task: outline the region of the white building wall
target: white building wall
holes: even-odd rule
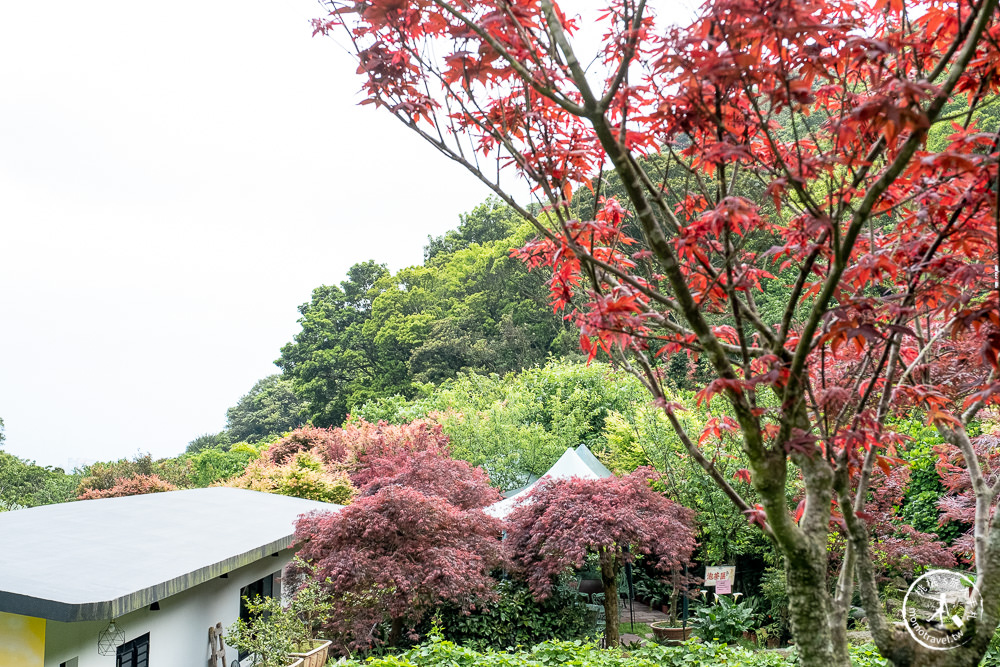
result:
[[[241,588],[272,573],[278,575],[293,555],[291,550],[284,550],[277,557],[269,556],[232,572],[224,579],[216,578],[179,594],[161,600],[159,611],[138,610],[115,620],[125,632],[125,643],[149,632],[149,667],[206,667],[211,654],[208,630],[221,620],[224,630],[238,618],[240,605],[239,592]],[[77,657],[78,662],[74,667],[115,667],[116,655],[102,656],[97,652],[98,633],[107,626],[109,619],[97,622],[62,623],[47,620],[44,667],[56,667]],[[237,658],[237,651],[226,646],[226,667]]]

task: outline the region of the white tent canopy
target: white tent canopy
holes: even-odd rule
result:
[[[547,479],[566,479],[574,477],[586,479],[599,479],[613,475],[589,450],[585,445],[581,445],[576,449],[568,448],[560,458],[542,477],[508,497],[491,505],[484,510],[487,514],[503,519],[507,517],[520,502],[524,500],[541,481]]]

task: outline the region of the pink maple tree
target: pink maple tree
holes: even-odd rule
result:
[[[557,577],[572,569],[581,569],[590,553],[598,557],[603,588],[606,619],[605,640],[610,647],[619,643],[618,576],[625,564],[631,562],[637,553],[647,556],[657,569],[665,573],[678,570],[689,560],[696,546],[693,511],[670,500],[650,487],[648,477],[655,473],[649,468],[641,468],[628,476],[599,479],[574,478],[554,480],[544,479],[509,516],[506,546],[512,562],[524,571],[534,594],[543,598],[549,593]]]

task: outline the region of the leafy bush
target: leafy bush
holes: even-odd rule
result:
[[[853,667],[889,667],[890,663],[878,653],[877,649],[872,643],[850,647],[850,656]]]
[[[790,631],[788,615],[788,598],[785,583],[784,573],[779,567],[771,566],[766,568],[761,581],[761,593],[764,599],[771,606],[763,611],[769,621],[765,624],[769,629],[769,634],[782,640],[790,635]]]
[[[446,608],[438,615],[443,635],[446,639],[480,648],[502,648],[533,644],[546,639],[568,640],[582,637],[589,628],[587,623],[586,608],[577,592],[561,586],[554,588],[552,594],[542,602],[534,600],[525,582],[514,580],[498,582],[496,589],[499,598],[487,607],[468,614],[454,608]]]
[[[74,491],[79,481],[77,475],[67,475],[62,469],[38,465],[31,461],[14,456],[6,452],[0,451],[0,511],[68,501],[77,495]]]
[[[307,451],[303,451],[294,454],[285,465],[274,464],[262,459],[252,461],[241,476],[230,479],[223,484],[233,487],[297,497],[324,502],[343,504],[349,503],[356,493],[347,476],[341,472],[331,472],[324,468],[323,463],[317,455]]]
[[[550,641],[511,653],[488,650],[482,652],[444,640],[439,636],[432,636],[431,641],[399,654],[369,659],[364,663],[366,667],[554,667],[566,665],[578,667],[790,667],[796,663],[776,653],[755,653],[743,647],[712,643],[688,642],[680,646],[666,647],[650,644],[625,651],[614,649],[601,649],[593,644],[581,641]],[[338,662],[341,667],[361,667],[362,663],[356,660]]]
[[[252,599],[246,598],[246,605],[251,614],[249,622],[239,619],[225,631],[226,642],[232,647],[255,656],[254,664],[258,667],[285,667],[288,662],[287,655],[293,651],[293,642],[287,616],[283,612],[279,601],[274,598],[263,598],[257,596]]]
[[[190,464],[187,460],[173,458],[153,460],[149,453],[136,455],[132,460],[122,459],[115,461],[93,463],[79,470],[81,478],[76,491],[76,496],[81,496],[91,491],[104,491],[120,485],[121,481],[139,477],[144,478],[155,477],[176,488],[187,488],[191,487]]]
[[[196,487],[206,487],[214,483],[226,480],[243,474],[250,462],[260,457],[258,449],[251,445],[241,442],[222,448],[206,448],[193,455],[189,458],[192,469],[192,481]]]
[[[901,517],[918,531],[935,533],[943,540],[950,544],[962,534],[962,528],[952,521],[939,526],[940,511],[937,503],[946,492],[936,469],[939,457],[933,448],[945,442],[934,428],[925,426],[921,421],[914,420],[899,425],[900,429],[915,439],[907,445],[903,455],[910,466],[910,478],[901,510]]]
[[[753,621],[754,607],[749,603],[736,603],[728,596],[719,596],[714,604],[701,606],[695,610],[694,626],[693,633],[704,641],[709,642],[713,641],[731,643],[741,638],[743,633],[753,627]]]
[[[1000,629],[994,635],[983,659],[979,667],[1000,667]]]

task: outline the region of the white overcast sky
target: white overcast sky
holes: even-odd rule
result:
[[[278,370],[271,364],[298,329],[296,309],[317,285],[339,282],[351,264],[373,258],[395,269],[420,262],[427,234],[440,234],[489,194],[484,186],[432,150],[386,114],[358,105],[360,84],[349,57],[328,40],[310,37],[309,19],[322,14],[315,0],[179,0],[164,4],[117,0],[0,3],[0,417],[6,422],[6,451],[48,465],[68,466],[150,452],[156,457],[178,455],[195,436],[224,428],[226,410],[259,379]]]

